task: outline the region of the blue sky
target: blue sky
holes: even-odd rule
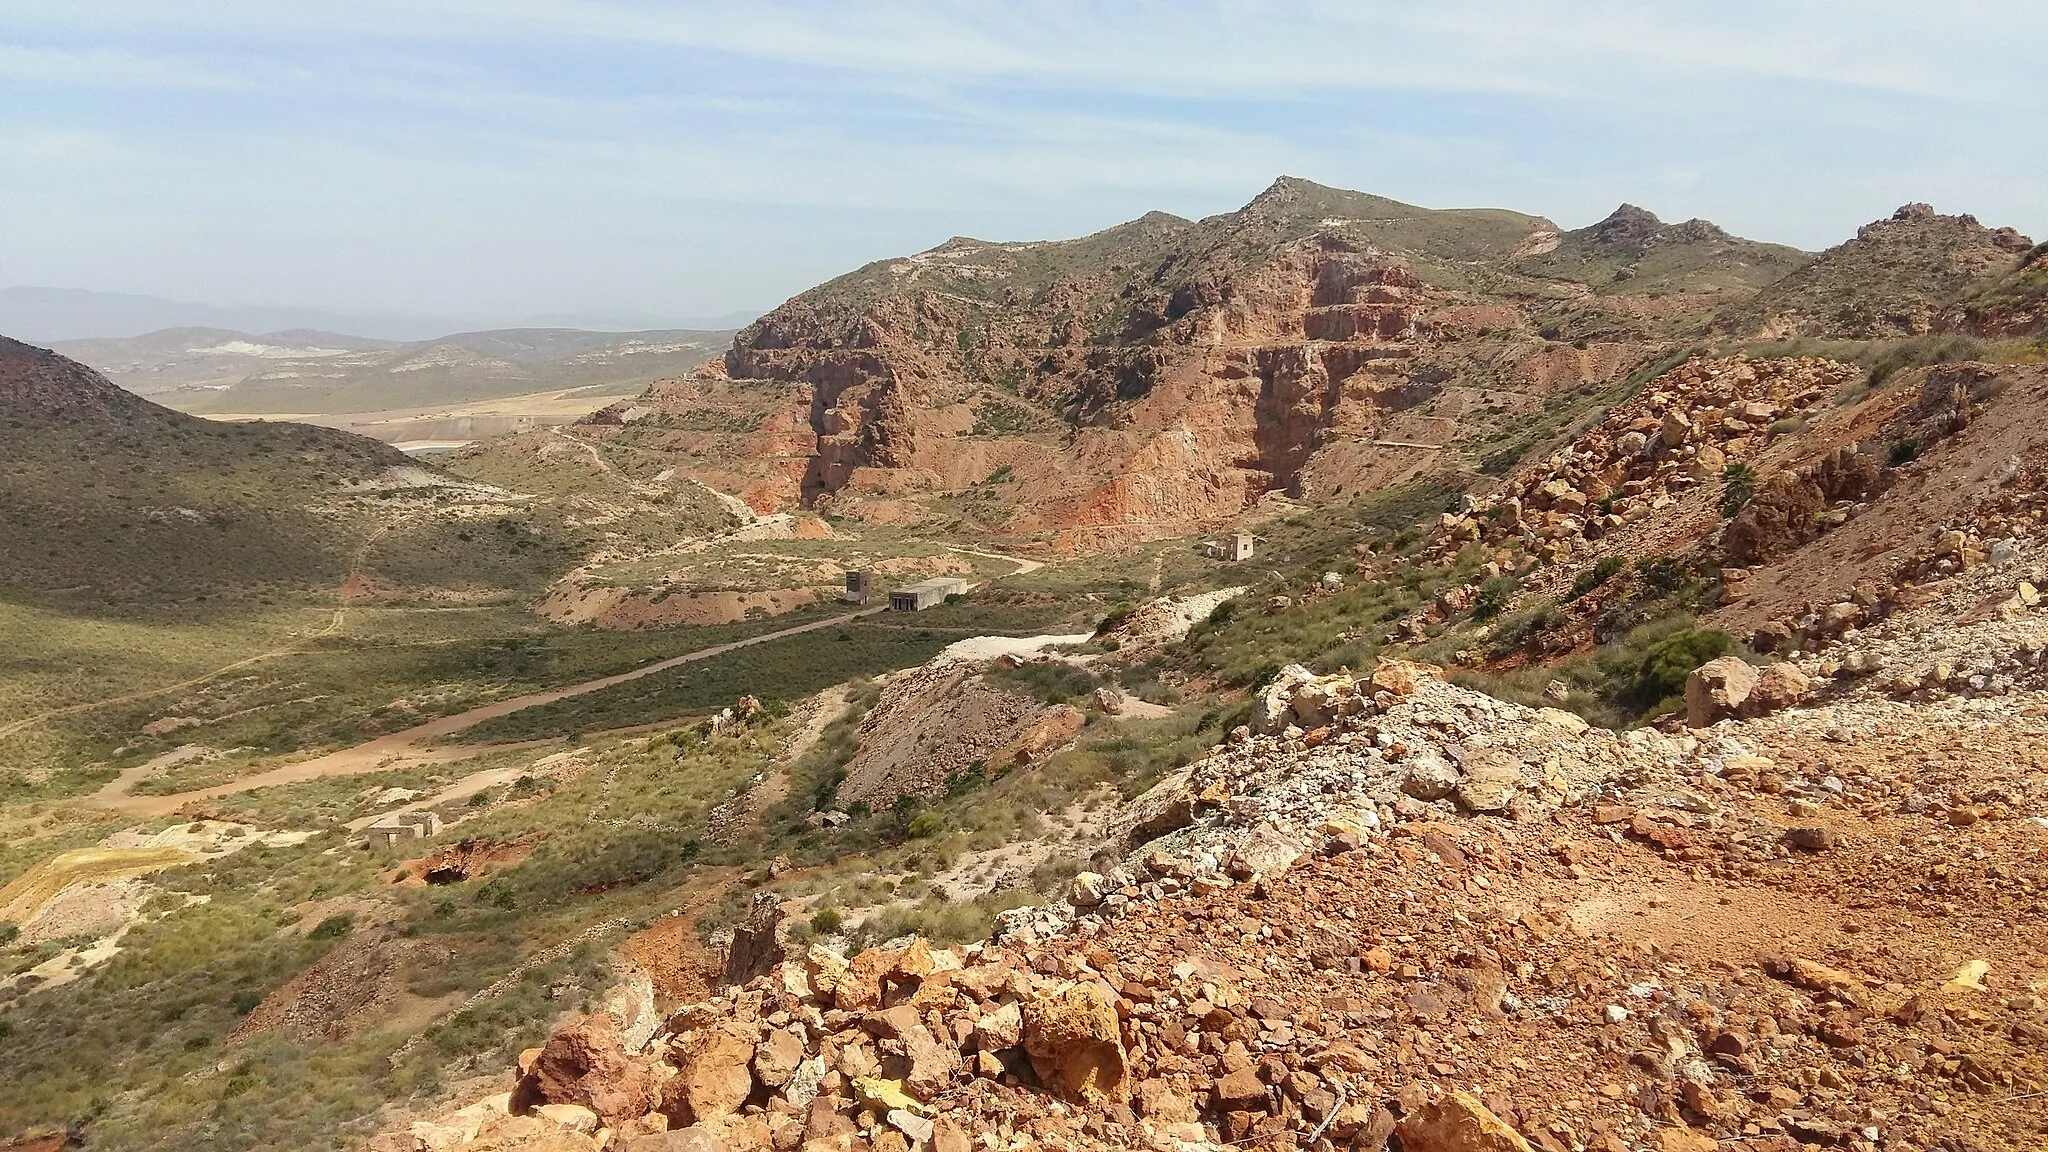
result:
[[[922,249],[957,233],[1015,240],[1082,234],[1158,208],[1193,217],[1236,208],[1282,172],[1432,206],[1509,206],[1578,227],[1631,200],[1674,220],[1699,215],[1756,238],[1822,248],[1909,199],[2048,236],[2048,5],[2037,0],[1688,2],[1158,3],[632,3],[621,0],[0,0],[0,284],[42,284],[208,301],[423,313],[507,323],[540,313],[652,319],[756,310],[870,259]]]

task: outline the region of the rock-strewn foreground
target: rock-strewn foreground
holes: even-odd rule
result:
[[[2048,1125],[2048,819],[2048,703],[2038,693],[1904,705],[1848,678],[1801,708],[1685,732],[1611,734],[1555,709],[1529,710],[1444,683],[1429,666],[1387,661],[1368,678],[1286,672],[1260,699],[1251,727],[1129,806],[1113,869],[1077,876],[1065,903],[1011,913],[990,943],[943,951],[911,938],[846,957],[820,946],[664,1018],[626,994],[600,1014],[571,1018],[507,1075],[507,1092],[379,1140],[390,1149],[907,1149],[1325,1147],[1437,1150],[1774,1148],[2035,1149]],[[773,900],[757,906],[757,926],[774,925]]]

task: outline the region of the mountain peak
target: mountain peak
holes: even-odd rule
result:
[[[1624,202],[1609,215],[1591,227],[1592,237],[1599,242],[1613,244],[1626,243],[1641,244],[1653,237],[1663,227],[1661,219],[1649,210]]]

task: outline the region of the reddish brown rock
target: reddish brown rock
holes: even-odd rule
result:
[[[1760,672],[1744,706],[1745,715],[1755,716],[1777,711],[1793,706],[1806,698],[1812,692],[1812,681],[1794,665],[1787,662],[1779,662],[1767,666]]]
[[[1130,1082],[1115,1008],[1094,984],[1073,984],[1063,991],[1026,1002],[1022,1008],[1023,1044],[1041,1081],[1067,1098],[1090,1103],[1124,1101],[1130,1093]]]
[[[781,918],[781,901],[775,894],[768,892],[755,892],[747,919],[735,929],[724,967],[724,979],[729,983],[742,983],[767,972],[785,958],[778,938],[778,929]]]
[[[616,1023],[608,1016],[599,1014],[573,1018],[556,1030],[534,1058],[529,1072],[520,1080],[512,1100],[513,1111],[522,1113],[540,1104],[578,1104],[589,1108],[609,1127],[645,1115],[653,1107],[657,1081],[655,1070],[624,1051]]]
[[[1395,1130],[1403,1152],[1533,1152],[1525,1139],[1491,1112],[1477,1099],[1461,1091],[1453,1091],[1403,1116]]]
[[[1755,668],[1738,657],[1724,656],[1707,662],[1688,675],[1684,690],[1688,726],[1696,728],[1708,726],[1722,719],[1738,716],[1757,683],[1758,674]]]
[[[662,1111],[676,1124],[687,1125],[737,1113],[753,1090],[753,1075],[750,1066],[755,1056],[755,1039],[753,1031],[735,1022],[699,1028],[675,1058],[679,1073],[664,1086]]]

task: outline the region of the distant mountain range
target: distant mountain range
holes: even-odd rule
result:
[[[262,333],[305,329],[342,333],[357,337],[397,341],[428,340],[452,331],[492,327],[491,320],[387,313],[351,314],[311,308],[260,306],[226,306],[174,301],[151,296],[36,286],[0,287],[0,331],[19,339],[42,344],[85,339],[129,338],[164,329],[203,327]],[[715,317],[679,317],[655,314],[591,312],[528,315],[517,319],[518,325],[613,330],[683,329],[702,330],[733,330],[752,320],[759,312],[743,311]]]
[[[52,341],[55,350],[98,370],[123,387],[187,412],[309,415],[402,409],[573,389],[613,395],[630,393],[655,380],[683,372],[722,352],[733,331],[672,329],[617,333],[561,328],[529,328],[466,332],[409,342],[374,340],[312,328],[258,333],[210,327],[177,327],[129,338]]]

